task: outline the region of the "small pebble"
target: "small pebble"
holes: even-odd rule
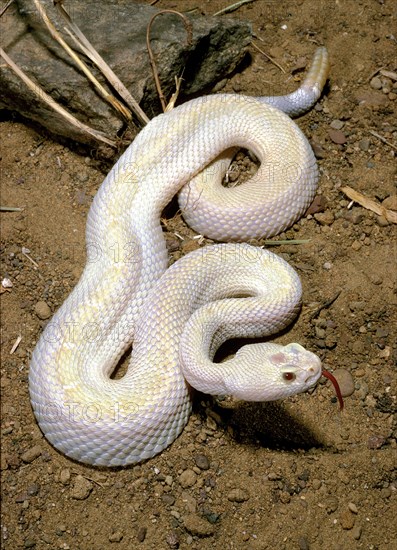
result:
[[[21,459],[26,463],[30,463],[34,461],[36,459],[42,454],[42,450],[40,446],[38,445],[37,445],[26,451],[21,455]]]
[[[309,550],[310,548],[309,542],[308,541],[306,537],[300,537],[298,540],[299,549],[302,550]]]
[[[77,475],[74,481],[73,487],[71,491],[71,498],[78,500],[85,500],[90,494],[93,488],[92,483],[81,475]]]
[[[334,496],[330,495],[332,496],[329,496],[325,504],[326,509],[329,514],[334,512],[337,510],[339,503],[338,504],[338,499]]]
[[[365,152],[369,150],[370,144],[370,140],[367,138],[363,138],[359,143],[359,148],[363,151]]]
[[[355,390],[354,380],[350,372],[345,369],[337,369],[332,373],[336,379],[338,383],[343,397],[347,397],[352,395]]]
[[[40,490],[40,485],[36,483],[32,483],[34,484],[29,485],[27,489],[27,494],[30,496],[37,496]]]
[[[336,119],[330,123],[331,128],[335,129],[336,130],[340,130],[343,128],[344,124],[344,122],[340,120]]]
[[[208,458],[203,454],[199,454],[195,456],[195,462],[198,468],[199,468],[202,470],[208,470],[210,466]]]
[[[64,468],[66,469],[62,469],[60,473],[59,479],[62,484],[65,485],[69,484],[70,479],[71,477],[71,473],[69,468]]]
[[[197,478],[197,474],[192,470],[190,469],[186,469],[179,477],[179,481],[180,485],[184,488],[188,488],[192,486],[196,483]]]
[[[391,195],[383,200],[381,205],[388,209],[395,210],[397,210],[397,195]]]
[[[340,522],[343,529],[348,530],[352,529],[354,526],[355,520],[355,516],[347,509],[346,509],[341,512],[340,517]]]
[[[112,542],[120,542],[123,538],[123,534],[119,531],[115,531],[117,532],[113,532],[110,536],[109,534],[109,541]]]
[[[327,201],[324,195],[316,195],[313,201],[304,215],[307,216],[310,214],[315,214],[320,212],[324,212],[325,209],[327,205]]]
[[[358,514],[358,510],[356,505],[352,502],[349,502],[348,504],[348,508],[352,513],[357,514]]]
[[[47,303],[43,301],[38,301],[40,302],[37,302],[34,308],[35,313],[39,319],[44,320],[48,319],[52,314],[51,310]]]
[[[326,152],[320,143],[319,143],[315,141],[311,141],[311,146],[313,150],[314,154],[317,159],[322,159],[325,157],[326,153]]]
[[[171,549],[178,549],[180,544],[179,538],[177,533],[173,531],[166,536],[166,542]]]
[[[382,87],[382,83],[380,78],[376,76],[375,76],[371,79],[370,84],[370,85],[373,89],[380,90]]]
[[[144,542],[144,541],[146,537],[147,531],[147,527],[143,526],[140,526],[137,533],[137,540],[140,542]]]
[[[184,525],[187,531],[194,535],[201,537],[213,535],[214,531],[214,527],[208,521],[204,520],[195,514],[190,514],[184,517]]]
[[[381,493],[380,493],[382,498],[385,499],[391,498],[392,492],[390,488],[391,487],[385,487],[387,488],[382,488]]]
[[[355,525],[352,530],[352,535],[355,540],[359,540],[361,536],[362,531],[362,527],[358,525]]]
[[[332,128],[331,127],[328,131],[329,136],[332,141],[336,144],[344,144],[348,141],[344,133],[340,130],[336,130]]]
[[[233,502],[237,502],[240,503],[249,500],[249,495],[247,491],[243,489],[237,488],[230,490],[227,496],[228,500]]]
[[[314,214],[314,218],[321,224],[319,225],[324,225],[328,226],[333,224],[332,223],[336,220],[332,212],[328,210],[327,211]]]
[[[385,443],[386,441],[384,437],[376,435],[373,435],[368,438],[367,445],[368,448],[373,450],[381,448]]]

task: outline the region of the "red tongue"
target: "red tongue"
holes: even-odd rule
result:
[[[342,395],[340,389],[339,385],[335,377],[329,372],[323,369],[322,371],[322,375],[330,380],[333,385],[339,402],[340,410],[342,411],[344,407],[344,403]]]

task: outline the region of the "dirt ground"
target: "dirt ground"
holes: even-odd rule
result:
[[[287,70],[285,74],[252,48],[252,60],[226,82],[223,91],[260,95],[283,94],[296,88],[317,45],[326,45],[332,58],[329,84],[317,106],[297,121],[315,148],[320,169],[319,193],[324,211],[309,215],[277,239],[309,239],[308,244],[271,247],[297,269],[304,286],[303,309],[296,323],[276,340],[283,343],[297,341],[320,356],[328,370],[345,369],[353,375],[354,393],[345,399],[345,409],[340,413],[331,384],[324,379],[314,391],[274,404],[252,404],[197,396],[194,411],[182,435],[163,453],[141,465],[117,470],[102,470],[75,463],[53,449],[40,432],[32,413],[28,390],[29,359],[48,316],[60,306],[78,280],[85,262],[84,229],[88,209],[106,171],[93,152],[84,156],[50,139],[45,133],[10,118],[1,122],[2,205],[22,207],[23,211],[2,213],[1,278],[9,278],[13,286],[2,294],[2,361],[1,380],[2,402],[2,548],[71,549],[258,549],[343,550],[347,548],[389,550],[397,547],[397,472],[396,271],[396,229],[388,220],[348,200],[339,187],[348,185],[386,207],[396,209],[397,83],[396,4],[391,0],[257,0],[242,6],[230,16],[250,20],[261,47]],[[178,214],[164,220],[173,259],[199,244]],[[199,6],[203,14],[211,14],[231,3],[223,0],[159,0],[157,7],[177,7],[180,11]],[[13,354],[11,350],[18,336],[23,337]]]

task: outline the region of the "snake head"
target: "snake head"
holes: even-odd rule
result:
[[[280,399],[303,392],[315,385],[322,373],[321,362],[317,356],[296,343],[292,343],[286,346],[268,343],[260,343],[243,346],[232,361],[235,362],[234,375],[225,377],[225,386],[226,392],[235,397],[249,401],[271,401]],[[236,372],[238,367],[238,376]]]

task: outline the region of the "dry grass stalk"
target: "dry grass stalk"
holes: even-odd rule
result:
[[[162,107],[163,111],[164,112],[173,108],[178,95],[181,83],[177,81],[177,89],[171,98],[172,106],[168,109],[165,97],[162,90],[158,74],[156,62],[150,44],[150,33],[152,25],[156,17],[165,13],[170,13],[179,16],[183,21],[187,35],[187,46],[192,45],[192,25],[189,19],[181,13],[175,10],[167,9],[160,11],[152,16],[147,27],[146,38],[148,52],[156,87]]]
[[[62,107],[55,102],[53,98],[49,95],[38,85],[31,80],[12,60],[4,51],[1,47],[0,49],[0,55],[6,63],[36,95],[40,99],[47,103],[51,108],[57,112],[70,123],[81,131],[102,142],[114,147],[116,146],[116,142],[107,138],[103,133],[93,129],[77,120],[77,119]]]
[[[58,32],[48,17],[43,7],[38,0],[33,0],[36,7],[42,19],[48,28],[51,35],[65,50],[94,85],[105,100],[109,102],[115,109],[119,111],[122,116],[128,120],[131,120],[131,113],[126,107],[104,88],[88,68],[86,65],[79,57],[69,46],[63,39]]]
[[[286,73],[286,70],[277,62],[270,56],[260,48],[253,42],[251,43],[252,47],[253,47],[263,55],[273,64],[277,67],[284,73]]]
[[[218,16],[223,14],[232,12],[236,10],[242,6],[243,5],[254,1],[256,0],[240,0],[240,1],[226,7],[212,15],[214,16]]]
[[[79,28],[72,20],[70,16],[63,6],[63,0],[56,0],[54,3],[61,16],[65,19],[70,28],[64,27],[64,29],[84,53],[99,69],[111,85],[119,94],[129,107],[143,124],[147,124],[149,119],[137,102],[132,96],[128,90],[117,76],[91,44]],[[130,112],[126,118],[131,119]]]
[[[341,191],[347,195],[350,199],[359,204],[368,210],[376,213],[377,215],[382,216],[387,220],[392,223],[397,223],[397,212],[390,210],[373,200],[356,191],[348,186],[344,186],[346,187],[341,187]]]

